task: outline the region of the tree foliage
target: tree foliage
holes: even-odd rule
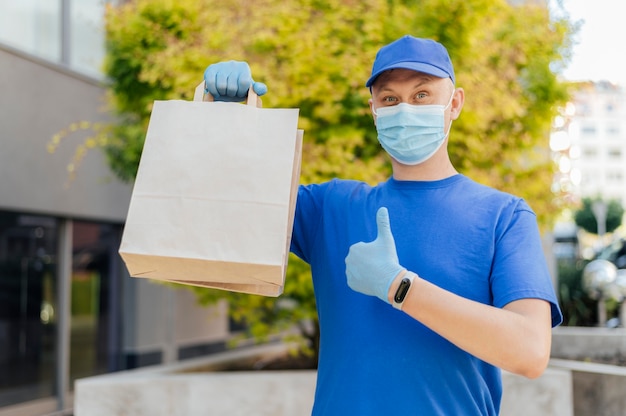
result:
[[[135,175],[153,100],[191,98],[207,64],[231,59],[249,61],[255,80],[267,83],[270,92],[264,97],[264,107],[300,107],[300,127],[305,130],[302,183],[320,182],[336,176],[377,183],[390,175],[388,159],[380,149],[367,103],[370,93],[365,86],[377,48],[405,34],[433,38],[447,45],[455,66],[458,86],[466,90],[466,104],[461,118],[453,126],[449,144],[453,162],[461,172],[483,183],[523,196],[536,211],[541,223],[545,225],[554,209],[551,191],[552,167],[549,158],[548,139],[552,119],[558,106],[567,99],[567,90],[552,69],[567,57],[571,27],[567,21],[551,18],[546,8],[534,4],[515,6],[503,0],[234,0],[226,3],[218,0],[133,0],[107,10],[107,74],[111,80],[109,102],[118,119],[111,128],[106,149],[112,169],[128,181]],[[234,313],[260,334],[298,322],[316,319],[311,284],[305,265],[291,261],[285,292],[279,300],[220,292],[202,292],[203,299],[226,296],[232,304]]]
[[[603,202],[606,206],[606,232],[608,233],[612,232],[621,225],[624,212],[624,209],[619,200],[614,199],[607,202],[603,201],[599,198],[583,198],[581,207],[575,211],[574,216],[575,223],[580,227],[586,231],[593,234],[598,234],[598,222],[593,210],[593,204],[597,202]]]

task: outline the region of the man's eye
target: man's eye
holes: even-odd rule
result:
[[[419,99],[423,99],[427,97],[427,94],[425,93],[418,93],[417,95],[416,93],[416,98]]]
[[[383,102],[388,103],[392,103],[397,101],[398,100],[394,97],[388,96],[383,98]]]

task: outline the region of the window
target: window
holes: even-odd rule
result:
[[[586,188],[593,187],[598,182],[598,178],[599,174],[597,171],[593,170],[589,170],[581,174],[581,186],[585,187]]]
[[[580,101],[582,102],[577,102],[575,105],[575,114],[578,116],[586,116],[590,114],[590,109],[589,105],[585,102]]]
[[[612,183],[619,183],[623,182],[623,175],[621,171],[607,171],[606,174],[607,182]]]
[[[53,1],[21,0],[19,1],[3,1],[3,8],[0,19],[0,41],[10,46],[51,61],[61,62],[61,4],[59,0]]]
[[[608,126],[606,131],[608,136],[615,138],[619,136],[620,134],[620,130],[619,126],[615,125],[612,125]]]
[[[96,77],[101,77],[101,64],[105,53],[104,36],[104,8],[107,3],[118,3],[111,0],[21,0],[19,1],[4,1],[0,15],[0,42],[12,47],[53,62],[68,66],[72,69]]]
[[[612,148],[608,150],[608,152],[609,158],[614,159],[620,159],[622,156],[622,149],[618,148]]]
[[[581,128],[581,134],[587,136],[594,136],[596,133],[596,127],[593,125],[583,125]]]
[[[70,0],[70,30],[69,34],[70,42],[68,46],[69,50],[69,64],[73,69],[96,76],[100,76],[101,72],[101,67],[105,53],[104,28],[104,9],[106,3],[113,3],[112,1],[96,0]]]
[[[583,158],[588,159],[594,158],[597,157],[597,148],[593,147],[585,147],[582,152],[583,156]]]

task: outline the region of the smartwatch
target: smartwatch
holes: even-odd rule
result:
[[[402,310],[403,303],[412,285],[413,281],[416,276],[414,272],[407,271],[402,278],[398,287],[393,297],[392,302],[393,307],[399,310]]]

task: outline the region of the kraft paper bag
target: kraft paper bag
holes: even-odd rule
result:
[[[260,100],[250,91],[248,104],[203,101],[204,83],[197,87],[194,101],[155,101],[133,191],[119,252],[132,276],[269,296],[279,296],[283,291],[299,180],[303,131],[297,129],[298,109],[260,109]]]

